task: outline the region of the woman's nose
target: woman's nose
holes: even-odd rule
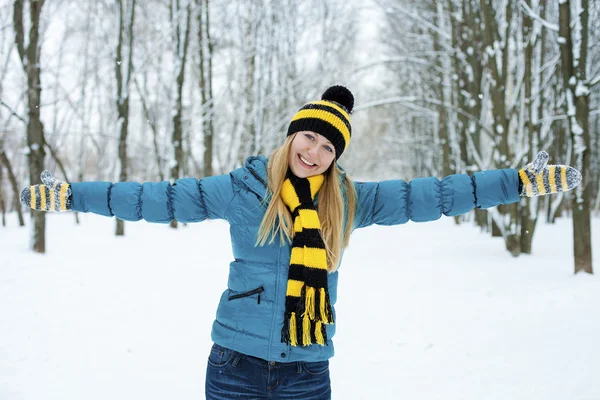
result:
[[[309,155],[314,156],[318,155],[317,154],[317,152],[318,146],[315,144],[311,144],[310,146],[309,144],[308,151]]]

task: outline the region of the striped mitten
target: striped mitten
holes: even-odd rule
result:
[[[570,190],[576,187],[581,181],[582,177],[579,171],[569,166],[561,165],[546,165],[549,158],[548,153],[540,150],[533,162],[528,164],[519,171],[519,192],[521,196],[532,197],[561,192]]]
[[[69,184],[55,179],[49,171],[42,171],[41,176],[42,184],[35,185],[24,188],[20,194],[20,202],[24,205],[39,211],[66,211],[71,209],[71,188]]]

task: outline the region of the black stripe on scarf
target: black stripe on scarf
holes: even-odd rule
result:
[[[318,229],[303,229],[303,231],[295,233],[293,240],[293,247],[300,247],[321,248],[325,248],[324,242]]]
[[[291,183],[295,190],[296,195],[298,198],[301,205],[297,208],[301,208],[304,205],[308,205],[313,204],[312,209],[316,209],[314,207],[313,200],[311,196],[310,183],[306,178],[300,178],[290,173],[289,178]]]
[[[304,281],[308,285],[312,287],[319,288],[323,288],[327,289],[326,285],[327,281],[327,277],[328,271],[314,268],[309,268],[302,265],[296,264],[290,264],[289,271],[288,279],[291,279],[299,281]]]

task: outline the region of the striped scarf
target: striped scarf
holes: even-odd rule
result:
[[[326,249],[321,234],[321,226],[314,203],[315,196],[324,182],[324,175],[317,175],[307,178],[299,178],[291,174],[283,183],[281,191],[282,200],[292,214],[294,230],[287,287],[284,323],[282,330],[282,341],[293,346],[306,346],[316,343],[320,345],[328,344],[325,324],[333,324],[334,320],[328,293],[328,277]]]

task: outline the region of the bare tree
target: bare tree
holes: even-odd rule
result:
[[[20,186],[17,181],[13,168],[9,159],[6,153],[3,148],[1,139],[0,141],[0,174],[1,176],[2,165],[6,170],[9,183],[13,192],[13,208],[16,210],[20,227],[25,225],[20,203],[19,200]],[[5,206],[5,199],[1,199],[4,214]],[[1,185],[2,178],[0,177],[0,187]]]
[[[451,37],[450,30],[446,26],[448,23],[447,19],[448,13],[444,8],[445,4],[441,1],[434,1],[432,5],[436,9],[431,12],[435,15],[436,25],[436,29],[431,29],[431,34],[433,38],[433,49],[436,56],[436,62],[435,63],[438,86],[435,91],[440,101],[440,105],[438,106],[437,139],[441,147],[442,163],[441,172],[444,177],[455,172],[457,168],[457,163],[452,161],[452,152],[451,139],[455,139],[450,135],[454,128],[451,123],[447,105],[451,101],[452,93],[451,78],[450,76],[452,72],[450,63],[451,59],[449,53],[442,50],[450,46],[445,36]]]
[[[118,38],[115,63],[116,81],[117,88],[116,105],[118,116],[118,124],[120,128],[120,133],[118,149],[118,155],[120,164],[119,181],[125,181],[128,179],[128,166],[127,143],[129,119],[129,105],[130,101],[129,90],[129,85],[133,70],[133,54],[134,34],[133,30],[135,13],[136,0],[117,0],[118,6]],[[116,235],[120,236],[124,235],[124,221],[117,219],[116,224]]]
[[[595,0],[588,4],[589,8],[588,25],[588,66],[589,71],[588,76],[590,95],[590,132],[591,138],[590,183],[590,188],[591,200],[593,203],[593,209],[596,215],[600,215],[600,46],[597,45],[600,41],[600,3]]]
[[[564,105],[568,120],[573,146],[572,163],[582,173],[583,181],[575,191],[573,208],[574,256],[575,273],[582,271],[592,274],[591,222],[590,217],[591,204],[590,187],[590,144],[589,121],[589,90],[587,80],[588,24],[589,13],[588,0],[581,0],[572,5],[570,0],[559,1],[559,41],[564,87],[566,100]],[[572,21],[572,8],[576,13]]]
[[[181,4],[180,0],[172,0],[170,7],[171,22],[174,30],[173,34],[174,54],[176,68],[175,73],[175,93],[173,116],[173,120],[172,143],[174,151],[174,157],[171,168],[171,179],[174,181],[181,178],[182,169],[184,165],[182,115],[183,111],[182,101],[185,76],[185,68],[187,60],[190,34],[191,6],[191,2],[187,1],[185,7]],[[178,223],[174,218],[169,226],[176,228]]]
[[[496,168],[504,168],[510,166],[510,161],[515,158],[514,150],[509,145],[509,137],[514,126],[510,125],[512,113],[510,101],[506,97],[511,95],[508,90],[510,74],[509,67],[509,43],[511,39],[511,31],[513,20],[513,2],[506,2],[503,10],[499,7],[502,12],[498,15],[494,2],[490,0],[480,0],[480,7],[485,25],[484,38],[486,49],[486,69],[489,75],[489,86],[492,109],[494,133],[493,143],[495,155],[494,162]],[[518,204],[503,205],[492,211],[492,216],[496,215],[496,211],[508,217],[506,218],[498,217],[493,220],[500,229],[505,241],[507,250],[516,257],[521,251],[519,233],[519,217]]]
[[[146,72],[143,75],[143,85],[139,83],[137,77],[134,77],[135,86],[139,94],[144,116],[151,130],[154,155],[156,162],[157,174],[160,180],[164,181],[163,165],[164,163],[161,154],[161,149],[159,145],[159,135],[157,123],[157,117],[153,112],[148,100],[150,96],[147,91],[147,84],[148,80]]]
[[[522,121],[520,128],[524,130],[523,136],[527,142],[527,160],[533,160],[540,143],[540,131],[536,127],[536,121],[540,118],[536,113],[540,110],[534,107],[535,103],[534,95],[534,84],[538,83],[535,90],[539,92],[539,81],[533,73],[535,60],[534,57],[534,51],[537,45],[538,39],[538,31],[534,29],[534,23],[533,19],[523,14],[522,18],[521,31],[523,51],[524,69],[522,91],[522,105],[520,118]],[[537,198],[525,198],[521,200],[520,215],[521,219],[520,224],[521,228],[520,235],[520,249],[522,253],[531,254],[532,248],[532,240],[537,221],[540,200]],[[532,9],[532,4],[531,0],[524,0],[526,9]],[[539,3],[539,7],[543,9],[544,5],[544,0]]]
[[[4,195],[3,184],[3,169],[1,165],[0,168],[0,212],[2,216],[2,226],[5,227],[6,225],[6,207]]]
[[[32,185],[40,182],[40,175],[44,168],[45,149],[44,127],[40,117],[41,95],[41,62],[40,17],[45,0],[15,0],[13,4],[13,25],[15,32],[15,41],[22,67],[27,79],[27,104],[28,108],[27,135],[29,170],[29,177]],[[45,214],[32,212],[33,232],[31,245],[34,252],[45,253]],[[30,27],[27,44],[25,40],[24,25],[24,5],[25,1],[28,6],[29,23]]]
[[[213,143],[214,133],[213,112],[214,108],[213,87],[213,72],[212,61],[214,50],[214,44],[210,37],[209,0],[196,0],[197,8],[199,60],[198,64],[200,79],[200,89],[202,105],[202,127],[204,147],[203,170],[203,176],[209,176],[213,175]]]

